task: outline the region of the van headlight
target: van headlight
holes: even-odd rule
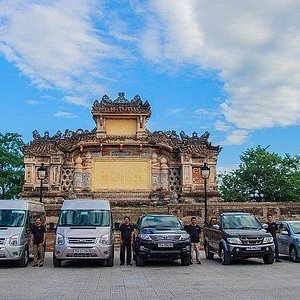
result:
[[[273,241],[273,237],[264,237],[263,242],[264,244],[268,243],[272,243]]]
[[[106,233],[107,234],[103,234],[100,238],[99,240],[100,244],[104,245],[108,245],[109,237],[110,236]]]
[[[179,240],[187,240],[191,237],[190,236],[188,233],[184,233],[183,235],[182,233]]]
[[[228,243],[233,244],[242,244],[242,240],[241,242],[240,238],[234,237],[230,238],[227,238]]]
[[[10,237],[10,241],[9,242],[11,246],[16,246],[20,245],[19,234],[15,234],[17,235],[14,235]]]
[[[59,245],[63,245],[65,241],[64,236],[58,233],[56,235],[56,244]]]
[[[152,240],[149,234],[139,234],[140,239],[143,240]]]

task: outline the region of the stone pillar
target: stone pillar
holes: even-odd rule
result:
[[[154,153],[152,155],[152,190],[154,190],[154,191],[161,188],[160,167],[160,163],[157,158],[158,158],[157,154],[155,153]]]
[[[162,157],[161,160],[161,189],[164,191],[168,191],[169,189],[169,168],[167,164],[167,159],[164,157]]]
[[[85,158],[84,164],[82,182],[83,180],[83,186],[84,190],[89,191],[91,191],[91,187],[92,183],[91,184],[91,179],[92,169],[91,171],[92,163],[92,154],[89,152],[87,152]]]
[[[74,191],[77,192],[82,191],[83,187],[83,182],[82,177],[83,179],[83,172],[82,159],[79,155],[75,160],[74,177],[74,184],[73,182]]]
[[[190,192],[192,189],[193,184],[192,181],[192,159],[190,156],[186,155],[182,155],[181,157],[182,171],[182,191],[185,192]]]

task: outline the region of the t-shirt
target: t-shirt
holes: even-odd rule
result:
[[[131,241],[131,237],[132,233],[134,230],[132,225],[130,224],[126,225],[124,222],[123,224],[121,224],[119,231],[120,229],[121,233],[122,241],[125,242],[129,242]]]
[[[198,243],[199,241],[199,235],[201,231],[200,226],[198,225],[193,226],[192,224],[185,226],[185,230],[190,234],[191,242],[194,243]]]
[[[46,234],[46,230],[44,226],[42,225],[38,226],[34,225],[32,229],[31,230],[31,231],[33,235],[34,236],[33,241],[34,244],[38,244],[43,243],[44,235],[45,232]]]
[[[276,232],[278,231],[278,227],[276,223],[274,222],[271,223],[267,222],[266,224],[268,225],[267,232],[271,233],[271,235],[272,235],[275,240],[276,238]]]

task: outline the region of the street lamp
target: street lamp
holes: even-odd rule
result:
[[[201,173],[202,177],[204,180],[204,193],[205,207],[205,211],[204,224],[207,225],[207,179],[209,178],[210,174],[210,169],[207,165],[207,163],[203,163],[205,164],[201,167]]]
[[[252,203],[253,202],[263,202],[264,196],[265,196],[264,194],[259,192],[259,190],[255,190],[253,194],[252,192],[250,195]]]
[[[37,169],[38,175],[39,180],[40,178],[40,201],[42,204],[43,188],[43,181],[46,177],[46,172],[47,168],[43,165],[45,164],[43,162],[40,167]]]

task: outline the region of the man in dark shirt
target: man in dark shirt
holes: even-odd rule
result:
[[[273,221],[273,215],[269,213],[267,216],[268,222],[266,224],[268,225],[267,232],[271,233],[272,236],[274,241],[275,249],[275,261],[278,262],[282,262],[279,258],[279,254],[278,243],[276,235],[276,232],[278,232],[278,228],[277,224]]]
[[[34,256],[33,267],[37,266],[42,267],[44,262],[44,251],[46,236],[46,230],[44,226],[42,224],[41,219],[42,218],[38,217],[35,220],[35,224],[31,230],[32,241],[33,245],[33,252]]]
[[[199,225],[197,225],[197,222],[196,217],[192,217],[191,220],[191,224],[187,225],[185,228],[185,229],[190,236],[191,242],[191,263],[193,263],[193,252],[197,253],[196,254],[196,260],[197,264],[201,264],[200,259],[200,253],[199,248],[200,236],[201,230]]]
[[[124,222],[120,227],[120,240],[121,244],[120,255],[120,266],[124,265],[125,261],[125,249],[127,254],[126,257],[126,261],[127,265],[132,265],[131,262],[131,258],[132,254],[131,253],[131,249],[133,237],[133,227],[130,223],[130,218],[127,216],[124,217]]]

